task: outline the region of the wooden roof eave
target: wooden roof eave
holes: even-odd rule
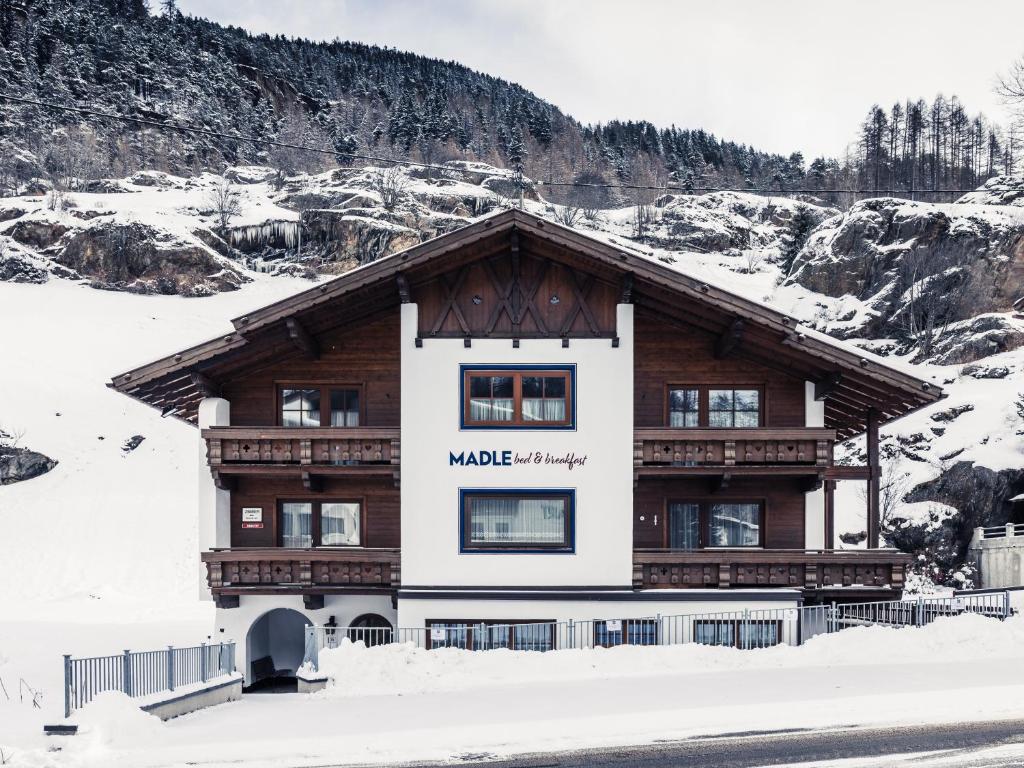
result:
[[[174,372],[192,368],[240,348],[255,331],[392,277],[444,254],[449,254],[513,228],[566,249],[587,254],[608,265],[633,275],[638,292],[645,283],[713,306],[727,317],[742,318],[773,334],[779,333],[783,345],[791,347],[797,354],[819,359],[850,374],[875,380],[888,390],[896,389],[919,404],[907,412],[942,397],[941,388],[845,349],[833,341],[820,340],[808,330],[800,328],[795,318],[690,277],[641,254],[623,249],[522,211],[511,210],[483,219],[453,233],[449,233],[359,268],[308,290],[232,320],[235,331],[141,367],[115,376],[110,384],[117,390],[131,394],[142,384],[155,381]]]

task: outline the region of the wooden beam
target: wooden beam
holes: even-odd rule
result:
[[[238,608],[240,603],[240,599],[239,595],[227,595],[219,593],[215,595],[215,604],[218,609],[229,609]]]
[[[215,486],[216,487],[221,490],[230,491],[234,491],[236,487],[236,478],[232,475],[226,475],[216,470],[211,470]]]
[[[711,478],[711,493],[717,493],[728,489],[732,477],[728,471]]]
[[[310,610],[318,610],[324,607],[324,594],[303,594],[303,601],[305,609]]]
[[[625,273],[622,278],[620,284],[620,293],[619,304],[631,304],[634,285],[634,277],[632,273]]]
[[[835,371],[822,379],[815,381],[815,400],[820,401],[825,399],[837,389],[842,381],[842,372]]]
[[[221,393],[221,388],[219,383],[207,375],[197,370],[190,371],[190,379],[192,384],[204,398],[209,397],[219,397]]]
[[[878,411],[870,407],[867,412],[867,448],[869,473],[867,495],[867,527],[868,533],[867,548],[872,549],[878,549],[880,541],[880,478],[879,443],[879,420]]]
[[[823,487],[825,480],[825,471],[821,471],[816,474],[804,477],[801,481],[801,488],[802,492],[807,493],[813,492]]]
[[[296,347],[308,357],[315,360],[319,358],[320,354],[319,345],[315,339],[300,322],[296,317],[287,317],[286,324],[289,338]]]
[[[303,487],[307,490],[313,492],[320,492],[322,489],[322,478],[307,471],[302,471],[301,476]]]
[[[740,345],[742,341],[744,332],[744,321],[739,318],[735,318],[729,326],[719,337],[715,346],[714,357],[717,359],[723,359],[733,353]]]
[[[396,280],[401,304],[411,303],[411,293],[409,284],[406,276],[402,273],[397,273]]]

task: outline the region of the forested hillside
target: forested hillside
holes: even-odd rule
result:
[[[518,171],[537,181],[577,182],[587,186],[549,186],[546,197],[595,209],[653,201],[660,191],[632,187],[849,190],[822,195],[829,203],[848,206],[861,189],[901,193],[972,188],[997,173],[1014,171],[1014,137],[969,112],[954,98],[871,109],[851,152],[844,159],[816,158],[808,164],[800,151],[784,157],[718,138],[698,128],[657,127],[643,120],[585,126],[520,86],[447,62],[390,49],[338,41],[325,43],[256,34],[181,15],[171,0],[151,9],[147,0],[3,0],[0,4],[0,84],[4,93],[64,105],[77,105],[166,125],[189,125],[319,148],[322,154],[99,119],[6,101],[0,108],[0,186],[16,194],[37,177],[74,188],[85,180],[125,176],[145,168],[187,175],[249,162],[270,165],[285,175],[362,162],[348,156],[354,153],[435,163],[455,159],[480,161]]]
[[[649,184],[669,181],[765,185],[773,178],[799,172],[788,159],[715,138],[700,130],[658,129],[647,123],[613,123],[594,127],[584,126],[519,86],[457,65],[384,48],[344,42],[321,43],[259,35],[181,15],[172,6],[154,16],[144,0],[5,0],[0,6],[0,75],[5,91],[60,104],[74,104],[165,123],[188,123],[219,131],[232,131],[339,152],[362,152],[434,162],[460,158],[519,168],[537,179],[563,178]],[[9,187],[41,173],[64,179],[121,176],[145,167],[185,174],[245,162],[265,162],[287,173],[318,170],[347,158],[291,150],[271,149],[212,138],[85,120],[80,116],[9,103],[3,106],[3,172]]]

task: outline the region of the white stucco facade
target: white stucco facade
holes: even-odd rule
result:
[[[823,549],[832,545],[825,541],[825,491],[823,487],[805,494],[805,549]],[[805,427],[812,428],[823,428],[825,424],[825,406],[824,401],[815,399],[815,382],[806,381],[805,386]]]
[[[608,339],[573,339],[567,348],[557,339],[523,339],[516,349],[510,339],[474,339],[468,348],[461,339],[427,339],[417,348],[417,306],[402,305],[402,479],[401,483],[402,585],[478,587],[483,586],[630,586],[632,562],[633,306],[620,304],[617,309],[618,347]],[[459,489],[569,489],[575,493],[574,551],[533,554],[460,553]],[[574,365],[576,421],[574,429],[461,429],[460,365]],[[586,457],[584,463],[569,470],[565,464],[530,463],[507,466],[451,466],[450,453],[509,451],[518,456]]]
[[[205,440],[199,439],[197,443],[198,455],[198,496],[197,500],[199,553],[216,548],[230,547],[230,492],[216,487],[207,460],[207,449]],[[200,430],[212,427],[230,426],[230,403],[225,399],[217,397],[207,397],[200,402],[198,410],[198,426]],[[205,564],[198,562],[198,587],[200,599],[209,600],[211,596],[207,581]]]
[[[301,595],[243,595],[237,607],[218,608],[213,642],[236,640],[239,666],[250,683],[252,659],[271,655],[278,667],[290,668],[302,624],[347,626],[366,613],[382,617],[396,626],[420,629],[432,621],[579,621],[790,608],[801,604],[801,592],[787,589],[653,590],[656,594],[633,591],[633,549],[634,329],[632,304],[617,305],[617,340],[572,338],[565,347],[561,339],[473,339],[469,347],[460,339],[427,338],[418,343],[418,307],[408,302],[401,306],[401,588],[397,595],[326,595],[323,608],[307,609]],[[471,551],[463,546],[460,491],[500,489],[571,492],[574,501],[571,548],[548,552]],[[463,423],[463,366],[510,368],[565,367],[572,371],[574,421],[569,428],[467,428]],[[230,546],[230,493],[215,487],[200,440],[199,530],[201,551]],[[805,547],[823,549],[825,493],[821,489],[805,494]],[[230,426],[230,403],[222,398],[206,398],[199,408],[199,427]],[[814,383],[805,383],[805,426],[824,427],[824,403],[815,399]],[[513,456],[509,464],[456,463],[452,456]],[[549,463],[546,458],[573,457],[577,464]],[[209,598],[204,570],[201,580],[203,597]]]

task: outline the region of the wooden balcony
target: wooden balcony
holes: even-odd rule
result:
[[[903,590],[905,570],[911,561],[911,556],[894,550],[761,550],[713,549],[690,551],[655,549],[640,549],[633,552],[633,584],[636,589],[720,588],[739,587],[744,588],[783,587],[805,589],[827,589],[839,587],[870,587]]]
[[[237,607],[238,596],[246,594],[302,594],[309,608],[322,603],[324,594],[392,592],[400,585],[400,549],[339,548],[335,549],[233,548],[202,553],[202,561],[206,564],[209,587],[220,607]]]
[[[396,427],[218,427],[202,430],[202,436],[206,440],[208,462],[218,482],[233,475],[254,474],[280,474],[301,475],[307,484],[316,484],[312,478],[337,474],[390,474],[398,482],[400,459],[400,430]]]
[[[641,475],[771,474],[822,475],[831,468],[836,434],[834,430],[811,428],[782,428],[713,429],[697,428],[637,428],[634,432],[634,472]]]

